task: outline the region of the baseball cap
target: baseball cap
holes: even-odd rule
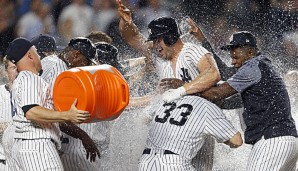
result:
[[[230,43],[227,45],[221,47],[221,50],[229,50],[233,48],[245,46],[257,47],[257,42],[255,36],[250,33],[251,32],[245,31],[241,31],[233,34],[230,38]]]
[[[23,57],[33,45],[30,41],[25,38],[20,37],[22,38],[17,38],[12,41],[9,45],[6,53],[7,57],[11,62],[15,64],[20,60],[23,58]]]
[[[87,59],[96,64],[98,63],[97,60],[97,52],[96,48],[92,42],[88,39],[83,37],[78,37],[71,39],[68,45],[70,47],[71,47],[76,50],[80,51],[80,53],[84,55]]]
[[[44,52],[52,52],[56,51],[57,47],[56,46],[56,41],[54,37],[50,35],[46,34],[41,34],[37,36],[36,36],[31,39],[31,43],[37,48],[37,52],[42,56],[40,57],[44,57],[46,56],[42,53]]]

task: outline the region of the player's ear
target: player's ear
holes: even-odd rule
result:
[[[33,59],[33,57],[31,53],[30,52],[29,50],[25,55],[25,57],[28,57],[29,59]]]

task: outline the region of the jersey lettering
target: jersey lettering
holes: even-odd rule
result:
[[[189,74],[188,69],[184,68],[181,68],[181,69],[183,73],[183,75],[180,75],[182,79],[183,82],[187,82],[187,83],[191,81],[192,81],[192,80]]]
[[[158,114],[155,118],[155,121],[161,123],[165,123],[170,115],[170,112],[174,110],[176,107],[176,103],[167,103],[163,104],[164,107],[169,106],[170,106],[170,108],[165,110],[164,113],[166,114],[163,118],[159,118],[159,116]]]
[[[189,104],[183,104],[177,107],[179,109],[183,108],[187,108],[187,110],[186,111],[181,113],[180,115],[182,116],[181,120],[179,121],[174,120],[174,118],[170,118],[169,122],[172,124],[179,126],[183,126],[187,120],[188,119],[187,116],[190,115],[193,109],[193,106]]]
[[[165,123],[167,121],[171,114],[171,110],[172,111],[175,109],[188,108],[187,109],[185,112],[181,112],[180,116],[182,116],[181,120],[179,121],[173,119],[175,118],[170,118],[169,123],[175,125],[179,126],[183,126],[186,122],[188,118],[187,115],[188,117],[191,113],[193,109],[193,106],[189,104],[183,104],[179,106],[176,108],[176,103],[167,103],[163,105],[164,107],[169,106],[170,106],[169,108],[164,111],[165,116],[162,118],[158,117],[160,116],[158,114],[155,118],[155,121],[161,123]]]

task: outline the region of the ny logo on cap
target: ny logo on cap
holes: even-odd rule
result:
[[[251,41],[248,39],[246,39],[246,43],[249,43]]]
[[[148,29],[149,34],[153,34],[152,33],[151,29]]]

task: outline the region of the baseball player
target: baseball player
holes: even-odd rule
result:
[[[180,98],[187,94],[199,93],[215,85],[220,79],[220,75],[211,53],[201,46],[196,45],[189,43],[183,43],[180,38],[180,34],[175,19],[168,17],[164,17],[158,18],[150,22],[148,26],[149,34],[149,38],[146,40],[132,21],[130,10],[125,7],[119,0],[118,2],[118,12],[121,17],[119,27],[122,36],[130,45],[144,54],[144,56],[149,57],[146,65],[150,65],[151,61],[154,61],[153,56],[153,52],[157,57],[155,63],[161,82],[159,86],[162,91],[168,90],[163,93],[163,100],[167,103]],[[200,152],[203,157],[199,160],[200,164],[198,164],[200,169],[212,170],[213,156],[214,140],[210,138],[210,141],[206,141],[206,143]],[[169,82],[174,78],[180,79],[180,81],[177,89],[168,89]]]
[[[52,104],[50,101],[51,97],[49,85],[39,76],[41,69],[41,65],[40,58],[35,47],[33,46],[31,42],[24,38],[17,38],[10,43],[7,52],[7,56],[10,61],[16,65],[19,72],[18,77],[14,80],[12,88],[12,99],[15,110],[13,114],[13,122],[15,127],[14,140],[12,148],[12,156],[15,167],[16,165],[21,170],[63,170],[63,166],[57,151],[60,147],[60,131],[57,124],[59,122],[69,121],[78,123],[86,121],[90,118],[90,114],[86,111],[76,109],[76,99],[74,102],[69,110],[70,111],[58,112],[53,110]]]
[[[14,80],[18,74],[16,66],[5,57],[4,56],[3,63],[6,75],[8,81],[7,84],[1,85],[0,88],[0,99],[2,99],[0,110],[1,111],[0,120],[0,133],[2,138],[2,142],[0,145],[0,170],[7,171],[10,167],[12,170],[13,166],[11,163],[11,153],[10,155],[12,141],[7,142],[6,140],[9,139],[13,139],[11,130],[13,128],[12,121],[12,114],[13,108],[11,102],[11,95],[10,91]],[[10,138],[5,138],[7,137],[12,137]]]
[[[248,171],[256,170],[269,171],[275,170],[282,171],[295,171],[298,155],[297,130],[293,119],[291,115],[291,109],[289,97],[284,82],[276,70],[267,56],[260,53],[258,51],[256,38],[249,32],[245,31],[241,31],[233,34],[230,39],[230,44],[222,47],[221,49],[230,51],[233,66],[239,70],[226,82],[217,87],[212,88],[201,94],[204,98],[215,100],[226,98],[238,92],[240,93],[244,104],[244,111],[243,116],[246,127],[245,134],[245,143],[253,145],[249,158],[247,168]]]
[[[89,39],[91,42],[95,44],[99,42],[104,42],[108,44],[111,44],[112,42],[112,38],[105,33],[100,31],[94,31],[96,32],[92,32],[86,36],[85,37]]]
[[[61,157],[63,165],[65,170],[80,170],[84,169],[89,170],[93,170],[99,165],[99,160],[96,160],[96,156],[100,156],[99,152],[98,147],[99,142],[94,141],[98,139],[102,140],[101,132],[105,130],[101,126],[98,130],[92,129],[90,124],[82,124],[78,126],[74,125],[70,123],[64,123],[60,125],[61,130],[67,134],[63,134],[62,143],[62,148],[63,154]],[[32,43],[39,45],[41,53],[45,53],[51,56],[47,56],[40,62],[42,63],[43,71],[42,77],[51,85],[52,89],[56,78],[62,72],[68,69],[67,63],[73,63],[74,57],[81,58],[81,62],[87,59],[90,63],[86,64],[91,66],[94,62],[88,59],[94,59],[96,54],[96,49],[88,39],[84,38],[75,38],[71,40],[69,44],[62,53],[64,55],[56,55],[54,48],[50,54],[46,48],[56,47],[55,40],[52,36],[46,35],[40,35],[31,40]],[[80,63],[75,63],[74,67],[78,67]],[[90,134],[93,137],[89,137]],[[50,44],[49,42],[54,42]],[[87,160],[90,158],[90,161]],[[99,126],[95,127],[98,128]]]
[[[224,142],[232,148],[236,148],[242,145],[242,139],[240,134],[226,118],[222,111],[214,104],[202,98],[195,96],[185,96],[171,103],[162,103],[157,109],[149,131],[149,135],[146,142],[146,146],[140,161],[139,166],[140,171],[178,170],[189,171],[195,171],[195,168],[191,164],[192,159],[203,145],[205,140],[208,135],[214,136],[218,142]]]

